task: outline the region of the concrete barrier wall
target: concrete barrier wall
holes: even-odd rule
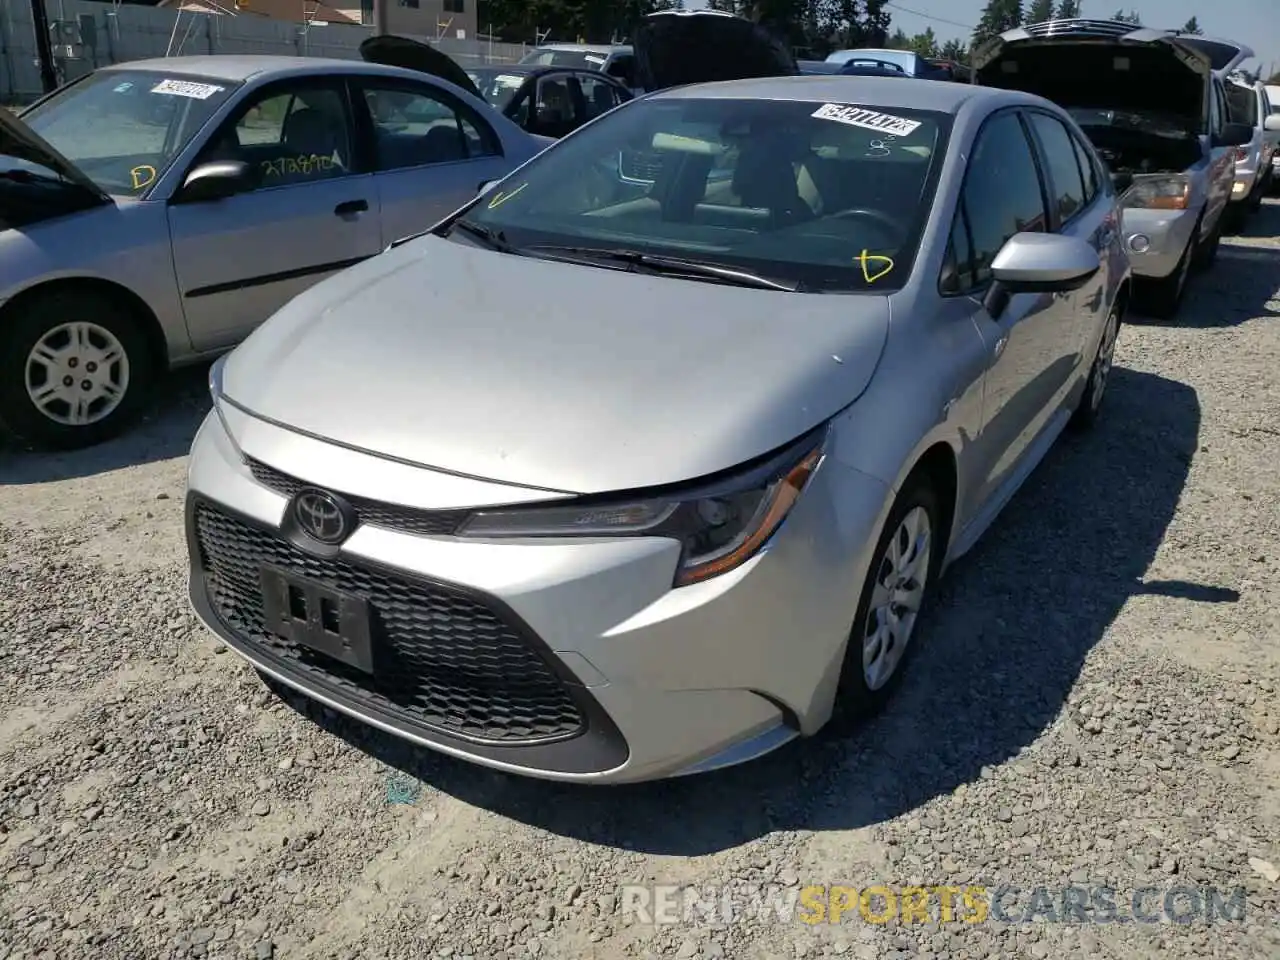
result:
[[[330,57],[358,59],[358,44],[372,33],[370,26],[294,23],[247,15],[210,15],[85,0],[45,0],[61,81],[69,80],[101,66],[145,58],[199,54],[246,53]],[[29,0],[0,0],[0,104],[25,104],[42,93]],[[416,37],[432,42],[464,65],[518,61],[528,49],[524,45],[465,40]]]

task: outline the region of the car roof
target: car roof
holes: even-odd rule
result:
[[[833,75],[808,75],[737,80],[677,87],[651,94],[648,99],[700,98],[723,99],[771,99],[856,105],[871,104],[956,114],[966,102],[989,103],[993,106],[1019,104],[1044,104],[1041,98],[1023,92],[951,82],[913,79],[909,83],[898,77],[856,77]]]
[[[190,75],[233,82],[243,82],[263,74],[296,75],[324,74],[337,70],[350,73],[394,73],[402,75],[412,72],[356,60],[280,55],[223,54],[156,58],[126,62],[100,68],[102,72],[143,71]]]

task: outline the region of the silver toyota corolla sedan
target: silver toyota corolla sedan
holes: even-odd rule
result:
[[[0,109],[0,428],[38,445],[77,447],[101,441],[121,429],[146,398],[149,385],[166,368],[224,352],[296,294],[329,274],[380,252],[397,237],[423,230],[473,198],[479,183],[509,172],[546,145],[458,86],[421,70],[318,58],[225,55],[160,59],[121,64],[73,81],[16,118]]]
[[[810,76],[682,86],[625,105],[569,135],[439,226],[301,294],[211,371],[214,405],[191,449],[187,514],[192,602],[203,622],[263,674],[333,708],[416,743],[501,770],[551,779],[619,783],[693,773],[748,760],[841,717],[864,717],[882,706],[902,674],[915,628],[945,567],[972,547],[1068,424],[1087,425],[1098,415],[1131,279],[1117,229],[1117,197],[1086,138],[1064,111],[1032,95],[945,83]],[[648,186],[621,179],[607,159],[632,150],[660,152],[661,168]]]

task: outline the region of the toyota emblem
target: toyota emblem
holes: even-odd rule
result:
[[[321,490],[305,489],[297,494],[293,507],[294,518],[302,530],[320,543],[335,545],[343,541],[350,531],[352,525],[347,507],[334,496]]]

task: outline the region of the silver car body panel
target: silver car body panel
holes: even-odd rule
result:
[[[189,518],[205,503],[278,536],[291,500],[259,479],[246,459],[353,497],[431,510],[561,501],[574,489],[629,488],[727,469],[829,417],[823,457],[795,508],[761,551],[728,574],[673,590],[680,544],[660,537],[478,541],[363,525],[336,551],[339,558],[427,582],[442,581],[501,601],[537,634],[616,727],[626,749],[607,764],[476,746],[408,724],[305,678],[238,639],[207,605],[199,547],[193,539],[192,599],[201,618],[256,667],[340,711],[434,749],[503,770],[560,780],[617,783],[684,774],[740,761],[817,730],[829,719],[845,645],[876,540],[907,477],[929,451],[944,451],[957,463],[956,502],[944,560],[949,563],[969,549],[1044,456],[1079,401],[1107,319],[1130,275],[1116,230],[1116,196],[1108,188],[1062,228],[1098,249],[1100,271],[1069,295],[1016,294],[997,321],[971,296],[943,297],[937,287],[973,137],[995,110],[1023,108],[1063,112],[1030,95],[950,84],[908,84],[872,77],[856,87],[868,102],[951,112],[955,123],[917,261],[904,288],[888,296],[783,294],[535,261],[422,237],[311,289],[252,335],[217,370],[217,401],[195,440],[189,465]],[[800,77],[678,88],[654,96],[845,101],[852,87],[840,78]],[[381,298],[377,331],[362,344],[343,327],[371,319],[374,298]],[[587,325],[585,304],[612,304]],[[663,348],[638,342],[637,328]]]
[[[164,336],[163,352],[173,366],[226,350],[294,296],[324,277],[379,252],[392,240],[425,229],[471,199],[481,182],[501,177],[533,156],[545,146],[482,101],[444,81],[412,71],[345,60],[275,56],[224,55],[164,58],[120,64],[100,71],[151,71],[243,83],[140,198],[114,196],[110,204],[27,228],[0,232],[0,304],[40,285],[67,280],[89,280],[118,287],[143,306]],[[501,141],[504,156],[330,179],[256,191],[211,204],[169,204],[210,135],[245,100],[266,84],[293,78],[337,76],[393,78],[446,91],[469,105],[487,120]],[[367,213],[341,219],[334,216],[335,205],[356,198],[369,200]]]

